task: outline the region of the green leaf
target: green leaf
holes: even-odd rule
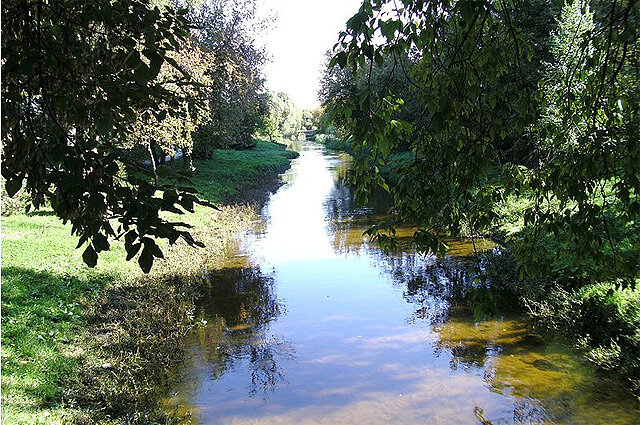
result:
[[[162,64],[164,60],[163,56],[159,54],[156,50],[152,49],[143,49],[143,53],[150,61],[150,68],[155,77],[159,72]]]
[[[163,200],[167,202],[174,202],[178,199],[178,195],[175,189],[169,189],[163,192]]]
[[[341,69],[344,69],[347,63],[347,54],[344,52],[339,52],[334,58],[335,62],[338,64]]]
[[[129,261],[137,254],[142,246],[142,244],[140,243],[134,243],[136,244],[129,245],[125,245],[125,249],[127,253],[126,260]]]
[[[92,243],[95,247],[98,253],[99,252],[100,252],[109,250],[110,246],[107,237],[99,233],[94,235],[93,234]]]
[[[364,24],[368,17],[367,13],[365,11],[361,10],[351,18],[348,20],[346,25],[348,29],[352,29],[355,32],[359,32],[363,24]]]
[[[362,51],[366,58],[372,61],[374,52],[372,46],[370,45],[366,45],[362,47]]]
[[[145,274],[149,273],[153,265],[154,258],[151,252],[147,247],[145,244],[145,247],[140,255],[138,259],[138,263],[142,270]]]
[[[132,69],[136,69],[143,63],[141,59],[139,51],[135,50],[134,49],[129,57],[126,62],[127,66]]]
[[[152,243],[148,244],[145,245],[145,248],[149,248],[153,256],[159,258],[163,258],[164,260],[164,256],[162,251],[159,246],[154,242],[156,241],[152,241]]]
[[[92,268],[96,266],[98,258],[98,256],[91,244],[89,244],[83,253],[82,257],[84,262],[88,267]]]
[[[155,77],[154,73],[152,71],[148,66],[142,63],[139,67],[135,69],[134,74],[134,78],[136,82],[140,85],[144,86],[148,84],[151,79]]]
[[[138,233],[134,230],[129,230],[125,235],[125,245],[128,246],[132,245],[138,236]]]
[[[17,178],[11,179],[6,181],[5,185],[5,189],[9,197],[13,197],[21,188],[22,187],[23,179],[22,177],[15,177]]]

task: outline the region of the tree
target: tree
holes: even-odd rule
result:
[[[323,120],[325,112],[323,107],[319,106],[310,111],[311,115],[311,129],[316,130],[320,132],[325,132],[326,129],[324,120]]]
[[[285,92],[269,93],[268,106],[268,114],[264,121],[262,131],[272,142],[287,136],[291,137],[302,127],[302,112]]]
[[[312,111],[310,110],[302,110],[301,127],[303,129],[308,130],[312,130],[314,126],[313,115]]]
[[[123,148],[140,113],[162,122],[168,111],[180,110],[186,99],[157,78],[165,64],[179,68],[171,53],[179,50],[188,33],[188,22],[183,11],[142,0],[50,1],[7,0],[2,3],[2,131],[3,153],[2,172],[9,195],[14,195],[23,185],[29,193],[32,207],[38,208],[48,202],[58,217],[72,225],[72,233],[79,238],[79,247],[86,244],[83,256],[86,265],[95,266],[99,252],[109,250],[109,239],[123,237],[129,260],[139,253],[138,262],[145,272],[149,271],[155,258],[163,256],[154,238],[166,238],[171,244],[181,239],[192,245],[198,245],[182,223],[168,221],[160,217],[160,211],[192,211],[194,203],[200,202],[190,189],[155,185],[140,160]],[[180,75],[175,84],[192,84],[187,76]],[[157,189],[164,191],[161,197],[156,196]]]
[[[226,148],[245,149],[255,146],[254,135],[262,123],[267,111],[267,97],[262,70],[267,61],[264,51],[256,46],[255,40],[257,32],[265,29],[267,22],[256,18],[256,0],[245,0],[240,2],[228,0],[211,0],[192,10],[189,17],[193,23],[197,41],[200,48],[214,55],[214,59],[209,62],[206,72],[211,81],[207,88],[207,95],[210,113],[209,119],[201,125],[196,135],[196,148],[200,156],[209,156],[214,148]]]
[[[417,229],[413,241],[423,250],[439,251],[444,248],[436,233],[480,235],[497,221],[495,206],[511,196],[523,196],[533,200],[525,212],[525,231],[515,238],[515,251],[522,270],[530,273],[553,268],[537,249],[542,236],[549,235],[589,260],[591,276],[633,278],[638,273],[640,247],[637,243],[640,181],[640,142],[638,136],[638,51],[638,18],[640,13],[638,1],[567,2],[561,15],[549,2],[537,0],[386,1],[365,1],[340,36],[331,64],[356,82],[335,110],[336,121],[342,125],[355,151],[359,193],[364,200],[372,186],[389,187],[378,169],[390,163],[392,150],[401,148],[412,153],[413,160],[397,165],[398,183],[394,188],[394,222],[378,224],[369,232],[382,243],[392,243],[393,223],[409,223]],[[415,58],[413,69],[401,72],[417,98],[407,102],[407,93],[394,87],[386,90],[374,84],[376,73],[387,60],[402,66],[401,57]],[[357,87],[358,73],[366,75],[365,87]],[[406,105],[418,106],[416,113],[407,113]],[[582,19],[585,24],[576,26],[575,19]]]
[[[349,127],[353,121],[358,119],[364,112],[360,104],[360,100],[369,90],[377,97],[383,97],[390,91],[403,100],[403,108],[398,110],[392,115],[392,119],[401,119],[408,122],[417,120],[420,114],[420,104],[417,98],[419,93],[405,76],[410,75],[415,65],[415,58],[411,58],[406,52],[401,55],[380,57],[376,66],[370,69],[364,68],[342,68],[330,66],[331,56],[327,55],[324,71],[320,80],[320,89],[318,94],[326,115],[338,129],[338,133],[345,139],[348,137]],[[394,149],[403,149],[400,145]],[[352,111],[345,115],[344,111]]]
[[[214,55],[199,48],[190,38],[181,46],[179,51],[171,53],[170,57],[179,68],[167,63],[163,64],[156,79],[164,88],[170,91],[177,98],[182,99],[177,107],[170,109],[166,103],[161,103],[158,107],[164,117],[159,120],[154,113],[139,113],[133,126],[133,130],[128,136],[132,145],[140,144],[144,145],[150,154],[150,159],[155,174],[156,172],[155,154],[152,147],[157,146],[161,151],[162,159],[168,154],[175,155],[177,149],[181,149],[184,160],[184,170],[188,173],[194,170],[192,162],[193,143],[192,134],[201,123],[209,117],[208,103],[205,101],[208,88],[212,82],[207,73],[208,66],[214,59]],[[181,84],[182,73],[187,73],[194,84]]]

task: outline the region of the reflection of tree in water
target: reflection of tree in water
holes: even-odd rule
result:
[[[206,325],[196,330],[199,345],[202,349],[203,360],[210,368],[213,379],[217,379],[241,363],[246,362],[251,376],[249,391],[251,397],[261,391],[266,396],[285,380],[278,363],[282,360],[294,358],[294,350],[290,343],[268,332],[270,322],[274,320],[283,313],[283,306],[275,296],[273,289],[273,277],[262,273],[259,268],[240,268],[217,271],[208,276],[208,284],[204,291],[204,296],[197,313],[200,318],[207,321]]]
[[[509,348],[509,344],[524,336],[526,328],[516,329],[499,339],[494,332],[483,332],[482,326],[478,327],[470,315],[466,300],[469,290],[475,286],[474,280],[475,272],[468,259],[460,258],[437,258],[433,256],[421,256],[412,254],[387,255],[380,253],[376,255],[376,264],[392,277],[394,286],[403,287],[403,299],[416,307],[410,321],[425,321],[437,329],[440,338],[435,347],[437,351],[447,350],[451,355],[451,369],[483,368],[488,358]],[[441,329],[444,325],[450,331],[444,334]]]
[[[528,398],[525,398],[515,401],[513,415],[510,419],[509,417],[500,418],[496,420],[490,420],[486,418],[484,409],[479,406],[475,406],[474,410],[474,414],[479,424],[484,425],[518,424],[544,424],[549,423],[549,418],[542,407],[537,400]]]
[[[355,174],[352,168],[352,158],[348,154],[342,153],[336,156],[333,162],[332,173],[334,182],[336,186],[345,186],[349,185],[352,179]]]
[[[390,206],[389,195],[385,193],[373,193],[371,206],[363,206],[357,203],[353,189],[348,182],[339,180],[335,182],[329,196],[324,204],[326,210],[328,231],[332,235],[335,252],[346,253],[357,252],[362,248],[365,240],[364,232],[375,222],[383,219]]]
[[[493,422],[485,418],[483,409],[479,406],[475,413],[480,424],[514,423],[541,423],[548,419],[547,407],[537,398],[528,396],[526,390],[535,387],[528,373],[511,375],[521,370],[518,362],[525,358],[529,365],[539,369],[544,366],[537,363],[544,363],[543,342],[540,336],[530,331],[524,322],[513,320],[489,320],[476,323],[467,305],[467,295],[474,286],[475,268],[468,258],[440,258],[410,254],[386,255],[380,252],[374,255],[376,265],[393,278],[393,284],[403,290],[403,299],[416,307],[410,321],[423,321],[429,324],[438,336],[434,345],[435,353],[446,353],[450,360],[449,365],[452,370],[470,370],[481,373],[484,381],[493,391],[514,396],[512,416]],[[549,382],[560,375],[552,370],[541,371],[535,375]]]
[[[440,259],[433,256],[426,256],[404,253],[388,255],[379,251],[372,253],[378,266],[386,273],[392,277],[394,286],[403,288],[403,298],[409,303],[415,305],[416,309],[410,320],[425,320],[434,325],[443,323],[450,317],[451,313],[465,308],[464,300],[468,290],[473,286],[473,275],[467,261],[463,259],[445,258]]]
[[[335,224],[341,224],[345,219],[353,217],[359,210],[358,210],[353,190],[346,182],[340,181],[335,181],[330,193],[325,202],[325,206],[330,223]]]
[[[388,257],[384,262],[388,272],[394,278],[394,285],[404,287],[403,297],[407,302],[416,306],[414,313],[410,320],[419,320],[426,321],[436,328],[451,321],[455,318],[468,316],[468,308],[466,304],[466,296],[470,288],[474,286],[474,274],[467,260],[450,258],[438,259],[432,256],[401,255],[393,257]],[[442,335],[436,346],[436,351],[446,349],[452,354],[451,369],[475,367],[483,367],[487,357],[494,350],[499,350],[499,347],[492,346],[489,341],[477,339],[466,341],[453,341],[443,340]]]

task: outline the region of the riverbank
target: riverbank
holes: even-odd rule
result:
[[[570,241],[562,240],[549,233],[540,232],[537,242],[538,246],[535,272],[524,276],[518,273],[513,250],[518,248],[513,243],[527,234],[523,216],[524,210],[532,205],[534,201],[524,198],[511,197],[495,209],[498,219],[491,233],[503,246],[502,254],[488,256],[488,283],[499,294],[508,294],[507,298],[517,300],[521,309],[535,325],[551,333],[559,334],[582,352],[587,359],[602,369],[615,371],[629,380],[632,391],[640,397],[640,277],[636,276],[628,279],[612,278],[610,272],[616,262],[633,260],[632,247],[640,242],[638,230],[615,228],[615,217],[607,217],[613,232],[625,235],[616,246],[605,245],[600,254],[609,268],[598,267],[581,255],[581,248]]]
[[[288,167],[295,154],[278,145],[259,141],[255,149],[244,151],[218,150],[212,160],[195,162],[194,185],[208,201],[224,205],[219,212],[201,206],[195,213],[182,218],[194,226],[194,237],[206,243],[206,248],[195,250],[179,244],[165,249],[165,260],[157,263],[149,276],[142,276],[135,261],[127,262],[122,243],[112,243],[112,250],[101,255],[95,270],[84,265],[69,226],[64,225],[48,210],[29,214],[17,213],[2,219],[2,424],[113,423],[170,422],[169,418],[155,409],[158,396],[165,390],[164,382],[168,370],[182,355],[180,345],[183,336],[193,325],[193,304],[198,295],[198,275],[204,267],[215,268],[238,233],[249,226],[256,217],[255,207],[241,203],[260,202],[262,193],[277,188],[277,175]]]

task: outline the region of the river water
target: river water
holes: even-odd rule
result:
[[[177,372],[168,408],[191,414],[195,424],[463,424],[640,424],[640,407],[619,378],[597,371],[567,346],[542,339],[519,318],[506,316],[476,323],[457,301],[470,279],[467,264],[474,247],[467,241],[450,241],[451,253],[444,258],[417,255],[409,251],[389,256],[367,243],[362,234],[372,217],[383,212],[356,206],[351,188],[345,184],[349,167],[349,157],[329,154],[320,146],[304,142],[299,148],[301,155],[282,177],[286,183],[268,200],[262,211],[262,220],[238,242],[238,247],[230,253],[226,267],[207,276],[207,292],[196,313],[199,324],[187,338],[187,357]],[[490,243],[477,243],[476,249],[490,249]]]

